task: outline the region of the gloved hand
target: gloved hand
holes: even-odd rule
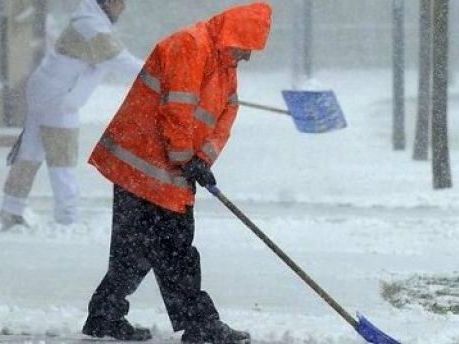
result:
[[[183,167],[183,173],[186,179],[191,183],[197,182],[203,187],[216,185],[216,181],[214,176],[212,172],[205,162],[201,159],[195,156]]]

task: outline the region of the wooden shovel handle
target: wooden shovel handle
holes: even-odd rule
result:
[[[240,100],[239,99],[238,103],[243,106],[254,108],[267,111],[273,112],[281,114],[290,115],[290,112],[286,110],[281,109],[269,106],[262,105],[244,101]]]

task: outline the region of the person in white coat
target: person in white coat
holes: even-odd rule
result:
[[[121,73],[132,81],[143,66],[143,61],[130,54],[115,37],[113,33],[113,25],[125,8],[125,0],[82,0],[78,7],[71,16],[70,23],[57,40],[53,50],[48,51],[38,68],[33,73],[27,83],[26,94],[28,109],[23,132],[9,155],[8,161],[11,166],[4,187],[4,196],[0,215],[3,231],[17,224],[25,224],[23,214],[35,176],[42,162],[46,160],[55,203],[54,217],[57,223],[68,225],[78,220],[77,207],[79,188],[75,173],[78,151],[79,117],[78,111],[109,72]]]

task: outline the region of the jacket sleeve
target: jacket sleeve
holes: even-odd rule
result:
[[[207,138],[204,144],[201,149],[197,154],[197,156],[204,160],[210,165],[211,165],[216,161],[227,142],[230,136],[230,132],[238,111],[238,105],[229,104],[226,108],[218,122],[214,132]]]
[[[162,127],[162,132],[166,145],[166,153],[170,163],[178,166],[182,166],[192,158],[195,153],[193,149],[193,129],[194,122],[193,118],[195,110],[199,102],[200,92],[204,71],[206,59],[205,50],[197,46],[195,39],[189,34],[184,33],[172,36],[171,40],[162,48],[162,61],[163,67],[162,74],[164,87],[162,96],[163,98],[163,103],[160,107],[160,124]]]
[[[88,15],[86,16],[81,16],[74,20],[72,20],[56,41],[55,50],[59,53],[82,61],[103,70],[104,74],[110,73],[114,73],[131,80],[138,74],[143,64],[143,62],[132,55],[125,49],[122,43],[114,34],[112,27],[105,18],[99,15]]]
[[[205,141],[199,152],[196,152],[198,156],[210,165],[214,163],[220,154],[229,139],[232,127],[237,115],[238,109],[238,101],[236,89],[237,88],[236,78],[234,74],[233,81],[233,88],[232,86],[233,93],[229,97],[225,109],[219,117],[216,126],[214,130]]]

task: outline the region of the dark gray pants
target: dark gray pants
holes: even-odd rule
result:
[[[173,329],[179,331],[191,326],[195,323],[212,319],[218,319],[219,315],[211,299],[207,293],[201,290],[200,256],[196,248],[192,246],[194,234],[194,225],[193,208],[189,207],[185,214],[176,213],[156,206],[138,197],[115,185],[114,189],[113,220],[109,264],[108,271],[93,295],[88,307],[90,316],[101,316],[108,320],[118,320],[127,314],[129,309],[129,303],[125,298],[136,290],[148,272],[152,269],[156,277]]]

